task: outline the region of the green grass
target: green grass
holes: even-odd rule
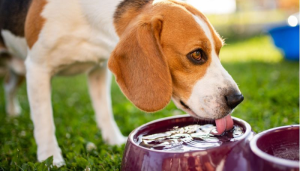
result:
[[[238,106],[232,115],[247,121],[255,132],[259,132],[274,127],[292,124],[299,124],[299,67],[298,62],[290,62],[283,60],[281,54],[273,46],[269,38],[265,36],[261,36],[238,42],[231,42],[222,49],[221,54],[222,63],[238,84],[245,98],[244,102]],[[52,82],[53,87],[52,96],[56,129],[56,135],[67,165],[59,169],[62,170],[83,170],[88,167],[92,170],[119,170],[122,158],[124,147],[110,146],[104,143],[94,120],[94,114],[88,94],[87,84],[85,76],[80,76],[63,78],[61,77],[54,78]],[[19,91],[19,99],[23,110],[21,116],[14,118],[7,117],[5,113],[4,97],[3,89],[0,89],[0,170],[46,170],[51,162],[51,158],[43,163],[38,163],[36,159],[36,145],[33,136],[33,125],[30,119],[29,109],[26,92],[26,85],[24,84]],[[124,97],[115,83],[113,83],[112,88],[113,109],[117,123],[120,129],[124,135],[128,135],[133,129],[143,124],[152,120],[173,115],[174,114],[182,113],[171,103],[163,110],[159,112],[150,114],[142,112],[136,108]],[[86,150],[87,142],[93,142],[98,148],[90,152]],[[4,84],[2,78],[0,84]]]

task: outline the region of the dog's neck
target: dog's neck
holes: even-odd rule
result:
[[[140,10],[146,6],[146,5],[151,3],[154,0],[123,0],[118,6],[114,14],[114,23],[116,31],[119,34],[117,35],[121,35],[122,33],[129,24],[131,22],[140,15]]]
[[[94,27],[98,29],[102,29],[104,24],[105,25],[109,25],[114,24],[115,29],[119,36],[121,34],[131,21],[136,17],[137,17],[141,9],[147,4],[153,1],[154,0],[111,0],[107,1],[97,0],[79,0],[82,8],[82,10],[89,23]]]
[[[78,0],[82,10],[84,17],[86,17],[86,18],[90,25],[97,29],[103,30],[105,27],[102,27],[105,25],[107,28],[107,26],[111,25],[113,28],[113,18],[115,11],[118,6],[123,0],[109,0],[105,1],[101,0]]]

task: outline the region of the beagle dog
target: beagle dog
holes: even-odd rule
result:
[[[25,59],[25,68],[17,72],[11,66],[11,77],[7,81],[6,97],[7,101],[8,113],[17,115],[20,111],[15,95],[16,87],[22,74],[26,74],[27,88],[31,112],[31,117],[34,124],[34,135],[37,145],[37,157],[40,162],[53,155],[54,165],[62,165],[64,161],[56,139],[51,102],[51,90],[50,81],[53,76],[87,73],[89,90],[96,116],[97,123],[102,132],[103,138],[110,144],[123,144],[126,140],[120,132],[113,118],[110,91],[111,74],[108,70],[108,67],[115,76],[117,82],[125,96],[138,108],[147,112],[153,112],[163,109],[172,99],[176,106],[196,118],[211,120],[216,120],[217,129],[220,134],[225,131],[232,128],[232,120],[230,115],[232,110],[244,99],[236,83],[220,63],[219,54],[223,41],[203,14],[191,6],[183,2],[172,0],[13,0],[0,0],[1,4],[0,16],[1,38],[1,49],[8,52],[12,58]]]

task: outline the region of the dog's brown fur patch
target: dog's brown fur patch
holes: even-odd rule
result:
[[[28,12],[25,25],[25,35],[28,46],[29,46],[30,49],[38,39],[38,35],[39,35],[43,25],[45,21],[45,20],[41,15],[41,11],[42,13],[43,9],[47,2],[45,1],[47,0],[33,0]]]
[[[178,4],[184,7],[193,14],[203,19],[208,26],[212,34],[214,40],[215,46],[215,50],[218,55],[220,51],[220,50],[223,45],[224,44],[223,39],[221,39],[219,34],[218,34],[205,16],[195,8],[192,6],[186,3],[181,2],[179,1],[169,0],[172,1],[174,3]]]
[[[170,101],[172,93],[172,85],[170,72],[166,60],[159,43],[159,37],[161,30],[161,18],[156,18],[151,21],[144,23],[136,23],[128,28],[122,33],[120,41],[109,59],[108,65],[110,69],[115,75],[118,83],[121,89],[128,99],[134,103],[139,108],[147,112],[151,112],[159,110],[165,107]]]

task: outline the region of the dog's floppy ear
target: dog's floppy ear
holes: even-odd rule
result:
[[[161,46],[159,42],[163,21],[161,17],[157,17],[148,22],[138,22],[126,29],[120,37],[120,41],[112,53],[110,59],[109,57],[108,65],[110,69],[114,74],[117,82],[125,96],[137,107],[147,112],[153,112],[164,108],[170,101],[172,93],[172,81],[168,65],[166,59],[163,54]]]

